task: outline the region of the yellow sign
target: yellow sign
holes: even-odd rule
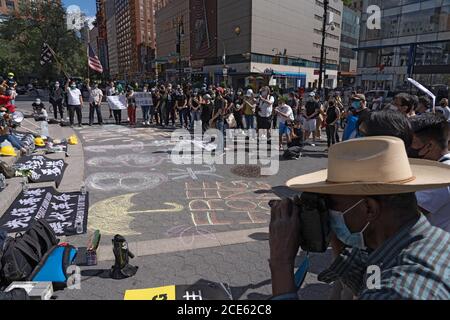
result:
[[[175,301],[176,299],[176,292],[174,284],[173,286],[168,286],[148,289],[128,290],[125,293],[124,300],[151,300],[162,301],[166,300]]]

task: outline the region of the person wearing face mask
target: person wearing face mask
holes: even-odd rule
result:
[[[352,101],[349,115],[347,119],[347,124],[343,136],[343,141],[345,141],[359,137],[359,128],[362,123],[370,116],[370,110],[366,106],[366,100],[365,95],[361,94],[357,94],[352,97]]]
[[[77,87],[76,82],[69,79],[67,80],[65,89],[67,94],[67,100],[70,125],[72,128],[74,125],[74,117],[75,113],[77,114],[78,126],[82,128],[82,113],[83,99],[81,91]]]
[[[94,112],[96,112],[99,125],[103,125],[103,120],[101,110],[101,106],[103,98],[103,94],[102,90],[98,88],[98,83],[94,83],[93,89],[90,85],[90,81],[88,78],[86,85],[89,92],[89,102],[90,106],[89,111],[89,126],[92,126],[94,119]]]
[[[244,128],[243,119],[244,96],[244,94],[243,89],[239,89],[234,99],[232,111],[236,122],[236,129],[239,129],[243,133]]]
[[[260,98],[259,96],[257,107],[257,126],[258,134],[262,130],[264,131],[262,134],[262,138],[266,138],[265,132],[270,136],[270,131],[272,124],[272,118],[273,106],[275,101],[274,97],[270,95],[270,88],[266,86],[262,88]]]
[[[144,105],[141,106],[143,117],[143,125],[145,126],[149,126],[152,122],[153,117],[154,113],[154,107],[152,94],[148,92],[148,85],[145,85],[143,88],[143,92],[145,93],[149,93],[149,95],[148,104]]]
[[[53,107],[54,119],[57,120],[58,116],[58,110],[61,120],[65,119],[64,118],[63,105],[64,93],[63,89],[60,86],[60,84],[57,80],[54,85],[50,91],[49,101]]]
[[[11,102],[14,106],[15,102],[15,99],[17,95],[16,90],[17,85],[18,85],[14,77],[15,77],[14,73],[10,72],[9,72],[6,80],[4,80],[2,85],[6,88],[7,88],[8,94],[10,97],[11,95]]]
[[[427,113],[414,117],[411,121],[411,126],[414,133],[412,143],[408,150],[408,154],[410,158],[431,160],[450,166],[450,154],[448,147],[449,127],[445,118],[438,114]],[[431,224],[444,230],[450,233],[450,187],[445,188],[421,191],[416,193],[419,206],[426,215]]]
[[[450,299],[450,288],[447,283],[450,270],[450,234],[431,225],[420,211],[414,193],[423,190],[450,187],[450,166],[423,160],[409,161],[402,139],[384,136],[356,139],[331,146],[329,154],[328,169],[294,178],[286,183],[292,190],[322,195],[328,208],[333,246],[338,253],[336,258],[326,270],[319,273],[318,280],[327,283],[341,281],[350,288],[357,299],[366,300],[395,300],[406,299],[419,300]],[[273,300],[298,300],[294,271],[295,260],[300,246],[300,210],[289,198],[272,203],[269,237]],[[374,278],[372,269],[378,269],[376,285],[367,278]]]

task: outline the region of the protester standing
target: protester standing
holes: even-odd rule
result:
[[[201,112],[202,130],[204,134],[209,128],[210,120],[211,120],[214,106],[212,103],[212,98],[209,94],[205,94],[203,98],[203,100],[201,104]]]
[[[74,124],[74,116],[76,112],[79,127],[82,127],[82,113],[83,99],[81,91],[77,87],[76,82],[69,79],[66,83],[66,87],[65,87],[67,95],[68,103],[68,109],[70,125],[72,128]]]
[[[244,97],[242,89],[239,89],[233,103],[233,107],[232,109],[233,113],[236,123],[236,129],[242,130],[244,129],[243,120],[243,115],[242,113],[244,105]]]
[[[190,130],[194,129],[195,123],[196,122],[201,121],[201,105],[203,101],[202,100],[201,94],[197,92],[193,92],[195,93],[190,97],[189,101],[189,105],[191,114],[191,121]]]
[[[99,125],[103,125],[103,120],[101,110],[101,106],[103,98],[103,94],[102,90],[98,88],[98,83],[94,83],[93,89],[90,85],[90,81],[88,78],[86,86],[89,92],[89,126],[93,126],[94,117],[94,113],[96,113],[98,122]]]
[[[60,84],[57,80],[54,85],[50,90],[49,101],[52,104],[54,116],[54,119],[57,120],[58,116],[58,110],[61,120],[63,120],[64,119],[63,108],[64,90],[60,87]]]
[[[188,113],[189,113],[187,97],[182,88],[178,86],[175,94],[176,106],[177,111],[178,111],[181,128],[186,128],[187,130],[189,126],[188,119]]]
[[[127,97],[127,107],[129,122],[129,126],[135,126],[136,124],[136,102],[134,94],[134,89],[131,87],[129,87],[126,97]]]
[[[266,86],[262,88],[260,97],[258,101],[258,118],[257,122],[258,126],[258,134],[260,130],[266,131],[270,137],[270,131],[272,124],[272,117],[273,105],[275,101],[274,97],[270,95],[270,88]],[[266,137],[263,132],[262,139]]]
[[[256,103],[254,98],[254,94],[252,89],[248,89],[248,90],[245,97],[244,98],[244,104],[243,111],[245,119],[246,129],[247,130],[255,129],[254,119],[255,115],[256,107]]]
[[[148,100],[148,105],[146,104],[141,106],[143,117],[143,126],[147,125],[147,126],[151,124],[154,112],[154,107],[153,98],[151,93],[149,93],[147,84],[143,88],[143,93],[148,94]]]
[[[308,142],[307,141],[312,133],[312,139],[313,141],[312,146],[315,146],[316,136],[316,130],[317,120],[319,116],[320,112],[320,105],[316,98],[316,94],[313,92],[311,92],[305,106],[305,111],[304,134],[304,142]]]
[[[169,84],[167,90],[166,104],[167,112],[167,116],[166,120],[167,120],[166,126],[168,126],[169,122],[169,116],[173,127],[175,127],[176,123],[176,107],[175,109],[176,101],[176,96],[171,84]]]
[[[326,126],[327,142],[328,148],[336,143],[336,133],[337,127],[336,123],[340,117],[340,111],[333,100],[328,101],[328,106],[326,112],[326,116],[325,120],[326,122]]]

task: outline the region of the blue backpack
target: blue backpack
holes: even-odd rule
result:
[[[69,266],[74,264],[75,256],[76,258],[77,250],[72,246],[68,245],[66,246],[55,246],[45,254],[40,262],[33,272],[30,277],[31,281],[40,282],[51,282],[57,286],[59,285],[64,287],[66,285],[68,278],[67,270]]]

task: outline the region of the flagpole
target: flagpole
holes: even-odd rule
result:
[[[63,64],[59,61],[57,56],[53,49],[47,44],[49,43],[46,43],[53,56],[55,59],[55,60],[59,65],[62,71],[67,78],[70,79],[69,75],[67,73],[64,68]]]
[[[89,59],[89,55],[90,39],[90,34],[89,25],[86,21],[85,27],[86,25],[87,35],[87,56],[88,60],[87,67],[87,71],[88,79],[90,79],[90,72]]]

